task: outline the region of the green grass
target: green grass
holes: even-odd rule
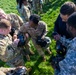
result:
[[[46,22],[48,27],[48,34],[47,35],[52,39],[52,43],[50,44],[50,48],[53,54],[56,54],[55,49],[55,42],[52,37],[52,35],[51,35],[53,31],[54,23],[59,13],[60,6],[66,1],[74,1],[72,0],[50,0],[50,2],[46,4],[43,5],[43,14],[40,14],[42,20]],[[32,68],[32,72],[31,70],[30,75],[54,75],[54,71],[50,64],[49,60],[51,55],[48,55],[45,51],[47,61],[46,62],[42,62],[41,58],[40,57],[37,52],[37,51],[31,43],[31,47],[32,49],[35,53],[35,55],[31,56],[31,61],[27,62],[29,61],[25,61],[27,60],[24,58],[26,67],[31,67]],[[16,4],[15,0],[0,0],[0,8],[5,9],[3,10],[7,13],[11,13],[12,12],[18,14],[18,13],[16,9]],[[7,67],[5,63],[1,61],[0,62],[0,66],[2,66]]]

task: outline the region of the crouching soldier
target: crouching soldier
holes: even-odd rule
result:
[[[1,67],[0,70],[0,75],[29,75],[29,72],[30,70],[23,66],[19,66],[19,67],[7,68]]]
[[[22,34],[23,32],[26,38],[26,49],[28,52],[30,48],[29,43],[29,39],[30,37],[32,41],[39,54],[42,58],[44,61],[45,59],[45,55],[43,51],[43,47],[50,55],[51,53],[50,49],[49,51],[49,46],[48,47],[47,44],[49,45],[50,42],[50,39],[46,38],[45,37],[47,31],[46,28],[46,23],[42,21],[40,21],[40,17],[38,15],[34,14],[30,16],[29,21],[30,22],[25,23],[20,29],[20,31]],[[46,43],[46,41],[47,41],[47,42]]]
[[[9,34],[11,30],[11,25],[9,21],[4,19],[1,19],[0,24],[0,59],[5,62],[7,63],[5,64],[8,64],[10,66],[20,66],[24,65],[23,57],[21,53],[21,51],[17,46],[17,45],[19,41],[19,39],[15,39],[12,43],[12,38]]]

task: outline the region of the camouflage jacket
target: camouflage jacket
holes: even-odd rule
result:
[[[47,32],[47,26],[45,22],[41,21],[37,24],[39,25],[35,28],[37,29],[30,27],[30,26],[28,22],[25,24],[20,28],[20,32],[27,33],[29,34],[32,39],[36,39],[39,35],[40,37],[43,32],[43,36],[45,36]]]
[[[61,37],[60,41],[63,41],[61,42],[67,46],[67,52],[65,58],[64,60],[63,58],[63,60],[59,62],[60,69],[60,73],[57,75],[76,75],[76,36],[75,38],[69,41],[65,40],[67,39],[62,39]]]
[[[0,59],[5,62],[7,62],[11,60],[17,56],[19,53],[20,55],[20,50],[17,49],[17,45],[12,42],[12,39],[10,35],[5,36],[1,35],[0,36]]]
[[[15,31],[15,32],[19,32],[17,31],[21,28],[19,27],[23,25],[23,21],[17,14],[11,13],[6,15],[8,16],[8,19],[11,23],[13,29],[14,27]]]
[[[22,5],[21,9],[19,8],[19,4],[17,7],[18,12],[20,13],[21,17],[25,23],[26,22],[28,21],[31,14],[31,12],[28,7],[28,5],[26,6],[27,5]]]

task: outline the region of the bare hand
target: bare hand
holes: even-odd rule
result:
[[[25,34],[26,38],[29,38],[29,34],[27,33]]]
[[[56,35],[54,35],[54,38],[57,42],[59,40],[61,36],[58,34]]]
[[[17,34],[14,34],[13,36],[13,40],[16,40],[17,38]]]

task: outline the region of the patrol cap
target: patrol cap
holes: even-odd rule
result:
[[[1,19],[0,24],[0,28],[7,28],[11,26],[11,25],[10,21],[9,21],[5,19]]]
[[[0,8],[0,19],[7,19],[7,15],[6,14],[3,10],[3,9]]]
[[[29,20],[34,22],[35,24],[39,24],[38,23],[40,20],[40,16],[36,14],[32,14],[29,19]]]

